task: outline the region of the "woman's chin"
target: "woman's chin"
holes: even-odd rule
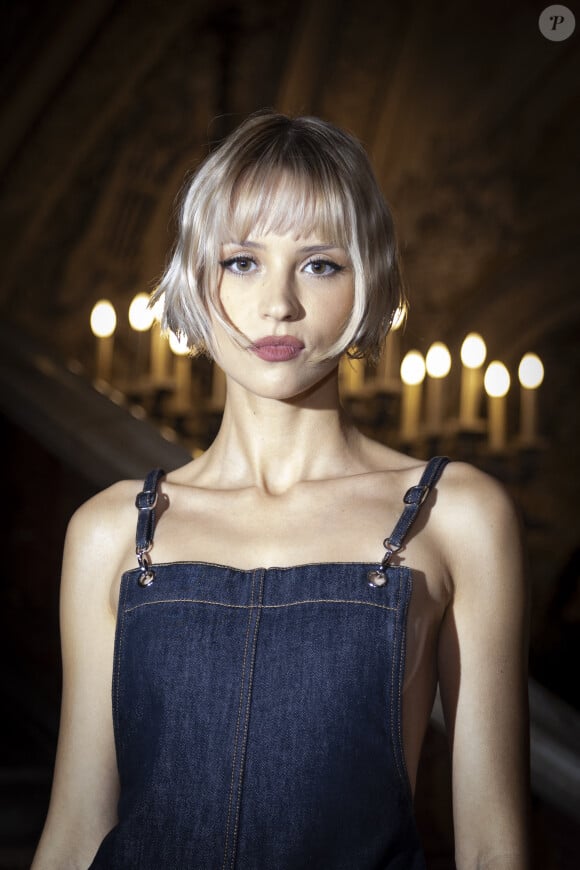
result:
[[[316,376],[312,373],[310,377],[294,377],[282,371],[273,377],[261,379],[258,384],[257,379],[245,380],[231,374],[230,379],[237,386],[231,385],[230,394],[240,390],[254,397],[268,400],[294,404],[300,403],[302,400],[311,402],[317,396],[328,398],[330,394],[337,394],[337,365],[328,370],[327,368]]]

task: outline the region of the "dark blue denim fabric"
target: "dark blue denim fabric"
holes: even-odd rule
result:
[[[155,564],[155,581],[148,587],[139,586],[137,568],[123,576],[120,596],[113,680],[114,725],[121,789],[117,824],[103,842],[91,866],[92,870],[187,868],[227,870],[423,870],[425,864],[414,821],[401,737],[401,694],[404,671],[406,615],[411,591],[411,572],[407,567],[388,568],[385,587],[368,586],[367,572],[376,566],[362,563],[315,564],[247,571],[206,563]]]

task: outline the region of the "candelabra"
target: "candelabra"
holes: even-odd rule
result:
[[[538,431],[538,390],[544,378],[543,364],[536,354],[529,352],[523,355],[518,368],[519,390],[519,425],[514,433],[508,426],[515,415],[514,400],[508,405],[512,378],[505,364],[494,359],[484,368],[487,356],[487,347],[482,337],[474,332],[466,336],[461,347],[459,377],[449,378],[453,365],[451,353],[444,343],[435,340],[424,354],[417,349],[408,350],[400,360],[400,338],[395,330],[387,337],[383,360],[374,371],[361,360],[344,358],[340,365],[341,387],[345,403],[354,418],[369,435],[397,446],[402,450],[420,456],[442,453],[473,462],[509,482],[520,482],[529,477],[533,459],[545,445]]]
[[[507,409],[512,378],[505,364],[494,359],[484,368],[488,352],[483,338],[475,332],[466,336],[461,346],[457,396],[454,403],[453,358],[445,343],[435,340],[424,354],[416,348],[401,354],[401,326],[405,316],[396,317],[378,364],[372,368],[362,360],[345,356],[338,367],[341,399],[361,428],[370,435],[418,456],[443,452],[496,468],[513,456],[533,453],[543,447],[538,431],[537,393],[544,374],[542,362],[535,353],[526,353],[519,363],[519,426],[516,434],[510,433]],[[113,377],[113,344],[117,318],[112,304],[102,299],[92,309],[90,324],[96,339],[95,380],[100,389],[114,389],[141,407],[161,425],[195,447],[204,447],[216,433],[225,399],[225,376],[218,366],[205,359],[193,359],[183,337],[162,334],[160,307],[150,309],[148,294],[140,293],[132,300],[127,317],[134,335],[132,376]],[[144,340],[149,331],[148,349]]]

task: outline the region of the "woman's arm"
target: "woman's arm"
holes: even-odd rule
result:
[[[440,688],[451,748],[456,862],[459,870],[526,870],[529,861],[527,819],[528,797],[527,628],[527,594],[523,565],[520,530],[513,506],[503,490],[494,480],[462,464],[448,468],[449,487],[440,486],[448,561],[455,594],[445,616],[440,635],[438,658]]]
[[[119,492],[119,484],[87,503],[72,518],[66,537],[62,579],[60,615],[63,668],[63,689],[59,738],[50,806],[43,832],[31,870],[86,870],[103,838],[115,823],[118,786],[111,708],[111,687],[115,621],[111,600],[111,585],[121,558],[121,542],[127,542],[123,527],[124,510],[115,494]]]

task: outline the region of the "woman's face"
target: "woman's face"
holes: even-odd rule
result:
[[[339,338],[351,312],[354,300],[354,272],[348,253],[344,248],[315,234],[298,238],[293,232],[282,235],[268,233],[223,243],[220,254],[219,297],[226,317],[245,338],[242,348],[217,322],[213,324],[218,363],[231,379],[255,394],[281,400],[295,398],[313,387],[338,365],[338,357],[320,360]]]

